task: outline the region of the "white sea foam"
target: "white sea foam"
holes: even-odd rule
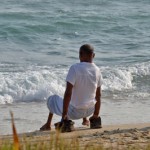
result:
[[[1,90],[0,97],[0,104],[3,104],[15,102],[29,102],[34,101],[38,102],[41,101],[45,101],[49,96],[53,94],[57,94],[61,96],[63,96],[65,88],[65,80],[68,69],[68,67],[62,67],[60,66],[56,68],[54,67],[43,67],[31,66],[21,72],[6,72],[0,73],[0,92]],[[147,77],[146,81],[144,81],[145,77],[145,76],[150,76],[150,63],[143,63],[141,64],[137,64],[130,66],[100,67],[102,72],[103,77],[103,81],[102,90],[106,92],[113,91],[111,92],[118,91],[123,92],[124,90],[128,90],[132,93],[134,97],[141,96],[145,97],[149,96],[149,86],[148,77]],[[138,84],[139,80],[137,81],[133,79],[137,77],[140,77],[141,82],[144,82],[144,86],[143,90],[138,91]],[[138,95],[136,94],[134,93],[138,93]],[[120,97],[123,96],[122,94]]]
[[[22,101],[26,102],[35,101],[41,101],[46,100],[49,95],[56,94],[62,95],[64,92],[64,88],[65,84],[64,83],[65,77],[64,80],[61,80],[65,74],[66,73],[62,70],[60,70],[60,71],[62,75],[60,78],[59,70],[55,70],[54,68],[52,72],[50,68],[49,67],[50,70],[38,69],[34,71],[30,70],[28,70],[24,72],[14,72],[2,74],[0,74],[1,85],[0,86],[1,93],[0,102],[2,104],[7,103],[11,103],[14,101]]]
[[[129,89],[136,88],[135,86],[136,82],[135,84],[133,80],[135,77],[141,77],[141,81],[143,77],[144,79],[146,75],[147,76],[150,76],[150,62],[146,62],[148,63],[140,63],[130,66],[122,66],[116,67],[118,66],[112,67],[102,67],[102,69],[101,69],[103,73],[104,79],[103,90],[109,90],[111,91],[116,90],[121,91],[125,89]],[[149,83],[144,83],[147,84]],[[140,82],[139,80],[138,82]]]
[[[111,90],[109,91],[117,90],[122,91],[120,90],[127,89],[131,89],[133,87],[132,82],[133,78],[131,73],[129,71],[118,68],[113,69],[111,68],[106,68],[108,69],[104,69],[103,72],[104,73],[103,90]]]
[[[146,62],[144,63],[138,63],[134,65],[133,65],[128,68],[131,73],[137,76],[150,76],[150,62]]]

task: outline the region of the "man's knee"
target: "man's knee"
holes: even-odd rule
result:
[[[57,95],[52,95],[48,97],[47,102],[47,106],[50,111],[50,107],[53,106],[54,102],[54,100],[55,102],[58,97],[59,99],[59,96]]]
[[[47,106],[50,112],[57,114],[61,115],[59,114],[61,113],[62,115],[62,112],[59,111],[62,111],[63,104],[63,100],[60,96],[56,95],[54,95],[50,96],[47,100]]]

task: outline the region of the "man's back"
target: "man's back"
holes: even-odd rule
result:
[[[71,102],[70,102],[74,107],[79,108],[85,109],[91,107],[95,105],[95,95],[97,87],[99,87],[101,84],[101,74],[99,69],[94,63],[80,62],[82,63],[78,63],[72,66],[71,67],[70,69],[66,80],[72,84],[73,86],[72,94],[71,98]]]

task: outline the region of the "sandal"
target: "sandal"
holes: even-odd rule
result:
[[[55,129],[58,130],[63,133],[64,132],[70,132],[75,130],[74,127],[74,122],[71,120],[63,120],[63,121],[55,123],[54,126],[55,124]]]
[[[99,116],[98,118],[94,118],[90,119],[90,128],[93,129],[102,128],[101,123],[101,118]]]

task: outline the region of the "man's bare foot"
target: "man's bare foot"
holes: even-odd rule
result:
[[[50,125],[46,123],[47,124],[45,124],[40,128],[40,132],[41,131],[51,130],[51,129]]]
[[[84,120],[82,123],[82,125],[89,126],[89,121],[88,120]]]

